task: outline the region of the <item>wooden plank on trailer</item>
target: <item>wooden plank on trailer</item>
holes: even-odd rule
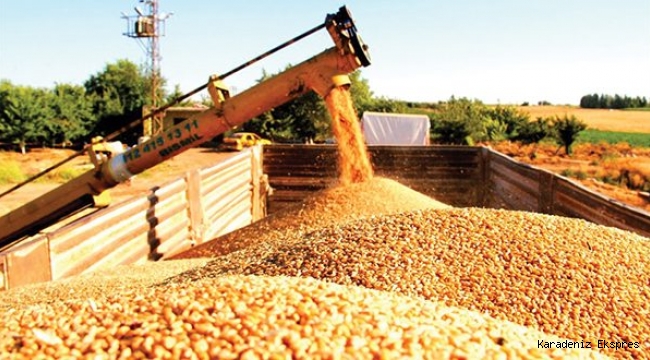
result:
[[[510,209],[508,204],[503,197],[499,194],[497,192],[494,188],[490,187],[486,192],[486,197],[484,200],[484,206],[488,208],[499,209]]]
[[[304,199],[309,196],[314,194],[314,191],[308,190],[299,190],[289,189],[287,190],[275,190],[272,196],[271,195],[272,202],[280,201],[281,202],[285,202],[289,201],[294,202],[298,202]]]
[[[545,214],[554,214],[555,182],[556,176],[552,173],[543,169],[539,169],[540,175],[539,177],[540,187],[539,208],[538,211]]]
[[[369,150],[376,176],[390,178],[440,200],[438,189],[445,192],[445,199],[450,200],[450,193],[460,198],[453,203],[466,205],[476,200],[478,193],[476,189],[480,184],[481,174],[476,165],[482,160],[479,149],[460,147],[430,147],[372,146]],[[288,147],[281,145],[277,147],[265,147],[265,169],[275,193],[269,199],[269,207],[275,202],[300,201],[313,192],[321,190],[337,181],[336,167],[337,149],[331,146],[295,146]],[[326,172],[314,161],[316,157],[329,160],[330,171]]]

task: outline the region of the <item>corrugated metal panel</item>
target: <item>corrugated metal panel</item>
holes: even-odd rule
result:
[[[221,180],[214,183],[219,185],[212,188],[210,192],[205,192],[202,199],[206,219],[212,220],[217,214],[223,214],[224,207],[227,207],[234,199],[239,198],[246,202],[249,209],[252,205],[251,199],[252,195],[252,187],[250,179],[250,171],[238,171],[236,168],[226,174]]]
[[[250,162],[240,162],[238,163],[233,163],[227,168],[223,168],[219,173],[207,178],[202,181],[202,201],[204,214],[205,230],[204,235],[207,240],[224,234],[232,228],[226,224],[238,223],[236,228],[252,223],[252,201],[253,191],[251,178],[252,168]],[[242,219],[242,213],[246,214],[248,220],[243,224],[238,219]]]
[[[149,254],[149,260],[156,260],[169,258],[174,255],[185,250],[190,249],[193,245],[192,241],[188,241],[191,237],[190,233],[187,230],[190,224],[189,219],[183,219],[185,221],[176,223],[162,229],[157,229],[155,230],[163,234],[167,240],[162,244],[160,244],[155,252]],[[150,234],[148,238],[152,238]]]
[[[260,184],[260,179],[253,181],[253,174],[260,176],[261,160],[258,149],[248,149],[212,167],[192,172],[153,191],[145,197],[133,199],[98,211],[47,234],[41,238],[37,251],[30,251],[26,258],[25,247],[16,247],[10,252],[0,253],[0,289],[33,282],[60,278],[123,264],[130,264],[165,258],[192,246],[193,242],[204,240],[203,234],[209,239],[249,224],[253,221],[253,184]],[[36,255],[47,260],[45,265],[32,266],[43,261],[36,259]],[[263,207],[256,212],[263,215]],[[257,190],[258,196],[266,195]]]
[[[212,239],[249,224],[252,222],[250,198],[249,194],[245,193],[240,193],[238,197],[233,198],[221,207],[221,211],[214,214],[211,218],[207,219],[210,225],[208,232],[206,234],[206,239]]]
[[[125,234],[124,241],[120,241],[121,246],[115,246],[108,250],[99,257],[93,262],[82,261],[79,267],[69,274],[69,276],[78,274],[91,272],[103,269],[107,269],[118,265],[133,264],[138,264],[146,262],[150,253],[150,248],[147,243],[147,237],[146,233],[141,233],[137,234]]]
[[[154,191],[145,198],[136,199],[100,211],[90,216],[58,230],[49,235],[50,239],[52,268],[54,279],[77,274],[91,269],[95,270],[103,264],[110,266],[118,264],[126,264],[148,259],[150,253],[155,252],[158,245],[164,243],[167,239],[157,234],[155,229],[162,228],[168,220],[178,222],[176,215],[180,213],[186,219],[180,222],[184,227],[185,237],[187,238],[189,223],[187,217],[186,181],[180,178]]]
[[[148,231],[148,242],[150,247],[149,260],[157,260],[166,256],[172,256],[169,252],[173,249],[190,248],[192,244],[190,240],[190,221],[186,212],[186,207],[180,211],[175,213],[171,212],[169,217],[164,221]]]
[[[227,193],[227,191],[236,191],[237,187],[244,183],[250,183],[250,174],[251,170],[250,163],[241,163],[237,164],[234,164],[230,167],[222,169],[217,175],[213,175],[209,177],[202,177],[202,190],[201,192],[203,197],[210,196],[216,196]]]
[[[247,149],[215,165],[208,168],[202,169],[200,171],[202,179],[209,178],[220,173],[226,169],[230,168],[234,165],[243,164],[250,164],[251,153],[251,149]]]
[[[167,257],[192,245],[190,232],[191,224],[188,214],[187,183],[186,179],[179,179],[157,189],[145,198],[135,199],[104,210],[51,234],[53,259],[52,264],[55,279],[115,265],[139,262]],[[224,211],[218,208],[220,202],[241,201],[247,197],[248,202],[243,207],[249,212],[247,222],[250,223],[251,169],[250,152],[243,152],[215,166],[201,171],[201,198],[193,201],[202,201],[208,219],[217,215],[223,216],[223,223],[243,226],[241,221],[247,217],[241,214],[242,205],[237,209],[233,204]],[[227,213],[234,208],[235,213]]]
[[[184,186],[182,189],[178,189],[174,195],[169,197],[147,210],[147,221],[150,226],[147,232],[147,241],[150,247],[150,253],[148,257],[151,260],[156,260],[166,255],[169,249],[185,246],[189,248],[191,245],[191,237],[190,233],[191,225],[188,212],[189,202],[187,195],[187,190]]]
[[[225,234],[224,230],[231,221],[236,218],[239,218],[242,212],[252,216],[251,211],[250,192],[246,191],[244,192],[240,192],[221,199],[213,206],[213,210],[210,215],[206,219],[209,225],[206,235],[207,240],[220,235]]]

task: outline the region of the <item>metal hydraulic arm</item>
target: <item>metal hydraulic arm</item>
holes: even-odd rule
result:
[[[337,13],[328,15],[322,27],[326,28],[334,42],[335,46],[231,98],[220,77],[211,77],[207,88],[216,105],[211,108],[118,155],[98,165],[92,170],[11,212],[0,218],[0,249],[26,236],[32,235],[52,224],[82,209],[93,205],[93,197],[114,186],[184,151],[236,127],[261,114],[312,90],[324,97],[335,87],[345,84],[348,74],[363,66],[370,65],[370,58],[347,8],[341,7]]]

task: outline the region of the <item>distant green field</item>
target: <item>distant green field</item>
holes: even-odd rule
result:
[[[595,144],[603,142],[612,144],[626,142],[632,146],[637,147],[650,147],[650,134],[646,133],[634,133],[622,132],[606,131],[587,129],[580,133],[577,143],[595,143]]]

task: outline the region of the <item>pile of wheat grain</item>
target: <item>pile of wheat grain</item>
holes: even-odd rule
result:
[[[335,225],[315,231],[274,246],[255,246],[215,259],[206,265],[170,281],[184,281],[228,274],[286,275],[311,277],[345,285],[354,285],[443,301],[445,304],[475,310],[574,340],[636,343],[637,347],[621,350],[603,349],[610,354],[622,357],[638,357],[650,351],[650,240],[624,231],[593,224],[582,220],[522,212],[484,209],[449,209],[416,211],[364,219],[341,226]]]
[[[138,359],[258,359],[379,358],[386,359],[409,358],[603,358],[599,353],[581,349],[539,349],[539,341],[558,342],[562,339],[470,311],[447,307],[433,302],[356,287],[346,287],[310,279],[280,277],[232,276],[153,288],[133,289],[99,299],[64,301],[36,305],[28,309],[7,311],[0,315],[0,353],[15,359],[49,358]]]
[[[637,343],[638,349],[600,349],[615,357],[643,358],[650,347],[650,240],[630,233],[574,219],[512,211],[482,209],[452,209],[387,179],[376,179],[333,189],[317,194],[301,205],[198,248],[191,256],[218,256],[190,267],[181,261],[165,262],[188,271],[168,279],[158,286],[149,286],[163,277],[143,277],[139,286],[95,286],[91,292],[72,285],[45,292],[42,296],[18,297],[23,304],[5,312],[0,319],[5,326],[0,331],[0,349],[28,358],[38,354],[59,357],[69,354],[108,354],[110,358],[185,357],[198,353],[215,358],[244,358],[274,353],[276,358],[348,355],[352,357],[402,357],[407,355],[437,357],[565,357],[565,351],[538,349],[538,341],[555,341],[549,334],[597,346],[598,341]],[[101,274],[88,281],[102,283]]]
[[[113,268],[100,270],[50,282],[32,284],[11,289],[10,291],[0,291],[0,312],[12,309],[22,309],[33,305],[42,304],[63,300],[72,300],[92,298],[97,299],[109,295],[156,285],[171,277],[205,265],[209,259],[186,259],[177,261],[157,262],[150,262],[145,264],[131,265],[123,265]]]
[[[219,256],[257,244],[267,244],[274,240],[288,241],[320,228],[332,225],[341,224],[354,220],[385,214],[392,214],[412,210],[432,208],[449,208],[449,206],[413,190],[393,180],[379,177],[375,177],[365,182],[346,185],[340,185],[319,192],[307,198],[301,203],[274,214],[251,225],[195,247],[174,257],[176,259]]]

